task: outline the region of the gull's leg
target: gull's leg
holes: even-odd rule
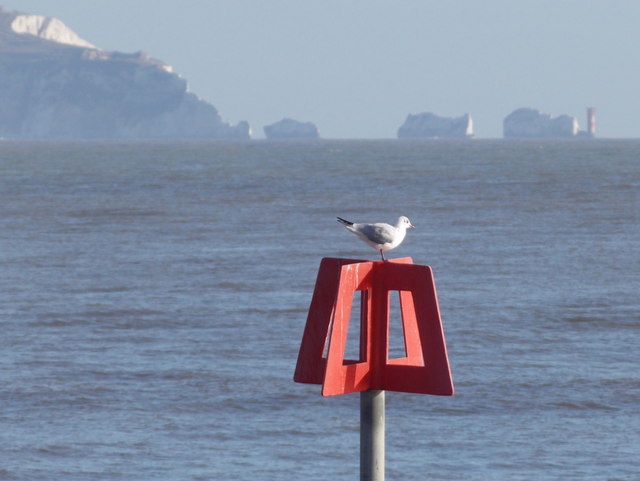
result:
[[[385,261],[386,260],[384,256],[383,251],[384,250],[380,249],[380,253],[383,261]]]

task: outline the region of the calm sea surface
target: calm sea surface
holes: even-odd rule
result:
[[[640,475],[640,141],[473,141],[381,141],[130,143],[0,143],[0,479],[16,481],[173,480],[355,480],[359,471],[359,395],[321,398],[320,386],[296,384],[291,378],[321,257],[377,258],[377,253],[340,228],[335,215],[358,221],[393,221],[406,214],[417,227],[389,257],[410,256],[434,270],[456,392],[453,397],[387,393],[387,480],[524,480],[637,481]]]

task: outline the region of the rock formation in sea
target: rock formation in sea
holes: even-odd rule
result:
[[[223,121],[215,107],[188,90],[186,80],[173,72],[170,65],[139,52],[130,54],[103,50],[82,39],[58,19],[0,9],[0,139],[124,139],[147,138],[176,139],[180,138],[237,139],[249,139],[250,125],[244,121],[234,126]]]
[[[263,127],[265,135],[269,139],[316,139],[320,137],[316,125],[311,122],[302,122],[287,118],[284,119],[269,125]]]
[[[505,138],[571,138],[580,135],[580,131],[577,118],[567,115],[562,115],[554,117],[548,114],[542,113],[538,110],[530,108],[519,108],[507,116],[503,122],[503,133]]]
[[[469,138],[473,137],[473,122],[471,116],[467,114],[455,118],[443,117],[428,112],[414,115],[409,114],[403,125],[398,129],[397,138]]]

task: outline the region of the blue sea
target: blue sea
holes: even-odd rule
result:
[[[359,395],[321,397],[320,386],[293,383],[292,377],[320,260],[324,257],[377,259],[379,254],[338,225],[336,215],[355,221],[390,222],[405,214],[417,228],[388,257],[407,257],[433,268],[456,394],[448,397],[387,392],[386,431],[386,472],[388,480],[543,481],[640,481],[640,140],[516,141],[479,139],[468,141],[355,140],[210,142],[0,142],[0,480],[25,481],[269,480],[340,481],[359,479]]]

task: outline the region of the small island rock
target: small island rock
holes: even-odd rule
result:
[[[569,138],[578,136],[580,132],[578,122],[576,118],[568,115],[562,115],[554,117],[548,114],[542,113],[538,110],[530,108],[521,108],[514,111],[506,117],[503,122],[503,132],[505,138]]]
[[[316,139],[320,137],[316,125],[311,122],[302,122],[287,118],[285,118],[277,122],[263,127],[267,139]]]
[[[403,125],[398,130],[397,137],[401,139],[406,138],[471,138],[473,135],[473,122],[469,114],[454,118],[446,117],[442,117],[429,112],[414,115],[409,114]]]

